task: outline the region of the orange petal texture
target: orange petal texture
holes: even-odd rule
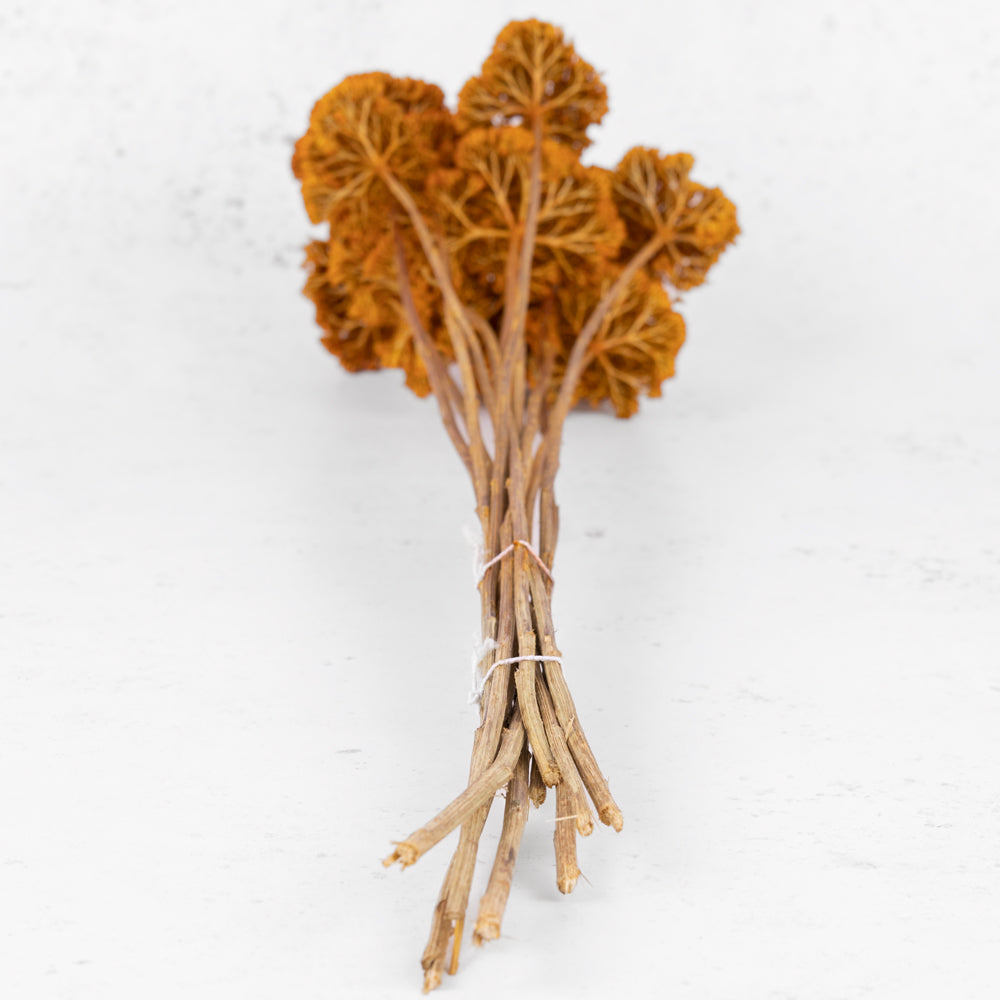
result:
[[[665,240],[664,247],[651,263],[649,271],[682,291],[703,283],[709,269],[740,232],[734,205],[716,188],[708,188],[689,179],[694,158],[686,153],[663,155],[654,149],[636,147],[626,153],[614,173],[614,198],[617,209],[626,226],[627,236],[622,248],[623,257],[632,255],[654,234],[661,233]]]
[[[589,126],[600,122],[608,108],[606,90],[595,69],[579,57],[559,27],[532,19],[511,22],[499,34],[491,54],[483,64],[480,75],[469,80],[459,95],[457,117],[460,130],[489,126],[520,125],[530,127],[538,120],[544,137],[567,145],[578,152],[591,143],[586,133]]]
[[[296,144],[292,163],[310,220],[329,226],[329,236],[307,245],[305,294],[313,301],[325,345],[349,371],[402,368],[408,386],[420,396],[431,392],[427,374],[401,303],[395,253],[396,235],[403,241],[416,314],[447,365],[453,358],[443,294],[428,255],[428,243],[446,260],[447,272],[462,304],[484,320],[481,329],[500,332],[513,260],[525,234],[536,136],[541,136],[540,206],[528,285],[525,364],[528,384],[538,385],[552,367],[547,395],[554,398],[574,344],[590,314],[631,258],[655,238],[660,247],[613,303],[586,354],[587,364],[574,396],[593,405],[609,403],[620,418],[635,414],[642,396],[658,396],[685,336],[684,321],[674,310],[669,290],[687,290],[704,282],[711,267],[740,232],[735,207],[720,190],[692,181],[693,156],[638,146],[628,151],[614,170],[582,165],[579,154],[589,143],[588,132],[607,112],[607,94],[599,76],[557,27],[534,19],[511,22],[501,31],[480,72],[462,88],[454,114],[445,105],[441,89],[431,83],[374,72],[347,77],[314,105],[306,134]]]

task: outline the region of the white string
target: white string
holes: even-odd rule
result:
[[[562,657],[558,656],[530,655],[523,655],[497,660],[480,679],[477,670],[474,679],[474,686],[469,698],[469,703],[478,705],[481,701],[486,682],[492,675],[496,668],[502,665],[525,661],[546,662],[555,662],[562,663]],[[485,641],[493,644],[490,648],[494,649],[498,647],[494,640],[490,639]],[[482,656],[477,663],[481,661]]]
[[[481,640],[473,639],[473,686],[469,696],[469,704],[480,704],[486,683],[498,666],[525,661],[562,663],[562,658],[557,656],[532,655],[518,656],[495,661],[484,675],[480,675],[479,669],[482,662],[489,653],[500,647],[492,637]],[[526,549],[551,582],[555,582],[551,572],[538,553],[529,542],[519,539],[515,540],[503,550],[486,563],[481,533],[464,524],[463,535],[473,551],[474,559],[474,578],[477,586],[482,582],[488,569],[513,552],[518,545]]]
[[[494,639],[487,637],[480,641],[474,635],[473,642],[472,671],[472,686],[469,697],[469,704],[478,704],[481,699],[483,685],[485,684],[485,677],[480,681],[480,665],[489,653],[499,648],[499,644]]]
[[[487,562],[482,565],[482,571],[477,582],[481,581],[488,569],[507,555],[513,552],[518,545],[522,546],[531,555],[550,581],[554,582],[551,572],[539,554],[527,541],[518,539],[513,542],[503,550]]]

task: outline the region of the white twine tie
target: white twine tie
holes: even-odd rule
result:
[[[498,666],[526,661],[563,663],[560,656],[531,655],[517,656],[499,660],[493,663],[485,674],[480,675],[480,666],[488,654],[499,648],[499,644],[493,639],[488,637],[483,639],[474,638],[472,667],[473,673],[473,686],[469,696],[469,703],[480,705],[485,685]],[[462,532],[474,553],[474,579],[477,586],[482,582],[488,569],[516,550],[517,545],[523,547],[535,561],[550,581],[554,582],[551,572],[539,554],[527,540],[517,539],[488,561],[484,561],[485,556],[482,538],[480,533],[465,525]]]
[[[554,582],[551,572],[541,557],[531,544],[525,540],[517,539],[495,556],[482,565],[482,571],[479,578],[480,582],[488,569],[509,554],[513,552],[518,545],[524,548],[533,558],[550,581]]]
[[[476,663],[474,677],[474,686],[469,698],[469,703],[478,705],[481,701],[486,682],[492,675],[496,668],[502,665],[526,661],[545,662],[557,662],[562,664],[562,657],[556,656],[534,655],[523,655],[503,659],[495,661],[486,673],[480,678],[478,672],[478,665],[484,657],[480,656]],[[498,648],[498,644],[493,639],[487,639],[486,643],[492,644],[487,651]]]

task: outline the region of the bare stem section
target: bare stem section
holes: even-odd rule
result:
[[[532,760],[531,770],[529,777],[529,797],[531,801],[536,808],[540,808],[545,802],[547,794],[547,789],[537,768]]]
[[[468,787],[434,818],[397,845],[385,863],[411,864],[458,826],[463,830],[442,886],[422,961],[425,992],[439,986],[445,973],[457,973],[477,853],[489,811],[498,792],[503,788],[506,798],[503,823],[493,865],[473,929],[472,940],[477,945],[499,938],[530,803],[540,806],[546,801],[546,786],[555,788],[554,844],[557,889],[564,894],[573,891],[579,876],[576,837],[589,835],[594,827],[591,800],[602,822],[620,830],[623,819],[586,739],[565,681],[551,613],[551,566],[557,520],[550,492],[542,499],[549,509],[542,521],[547,544],[544,568],[518,541],[534,545],[523,514],[512,516],[511,504],[524,502],[524,477],[508,475],[515,450],[509,449],[506,460],[495,460],[485,550],[488,562],[498,553],[508,553],[485,571],[481,582],[483,635],[496,643],[480,668],[489,675],[482,692],[480,726],[475,735]],[[513,498],[515,480],[523,493]],[[516,523],[526,537],[514,533]]]
[[[426,825],[413,833],[406,840],[397,843],[394,852],[384,860],[383,865],[389,866],[398,861],[404,867],[414,863],[424,853],[436,844],[460,824],[477,809],[490,801],[497,791],[509,782],[524,741],[524,732],[519,713],[516,708],[503,735],[499,751],[492,765],[477,778],[473,780],[465,790]]]
[[[556,787],[556,819],[554,837],[556,864],[556,880],[559,891],[565,894],[572,892],[580,873],[577,863],[576,844],[575,814],[573,810],[577,807],[577,801],[564,782]]]
[[[569,751],[563,731],[557,720],[551,696],[545,684],[541,682],[538,685],[538,699],[544,724],[562,776],[562,781],[557,787],[557,791],[562,790],[563,799],[573,803],[572,814],[575,818],[577,831],[584,836],[589,836],[593,830],[593,821],[586,794],[578,771]]]
[[[502,919],[512,884],[514,869],[523,832],[528,816],[528,786],[529,754],[523,750],[507,790],[503,825],[495,860],[486,891],[481,901],[473,936],[473,943],[477,945],[499,937]]]
[[[584,732],[563,674],[561,661],[557,660],[546,664],[545,674],[547,687],[559,726],[580,776],[597,810],[601,822],[620,832],[623,825],[623,816],[611,793],[607,780],[601,771]],[[549,589],[540,572],[533,573],[531,589],[535,614],[542,648],[556,655]]]

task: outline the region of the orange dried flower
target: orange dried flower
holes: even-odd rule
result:
[[[478,294],[503,298],[505,287],[506,266],[513,239],[522,238],[529,208],[527,194],[534,141],[530,133],[518,128],[476,129],[466,134],[456,147],[455,168],[433,175],[430,186],[439,208],[440,224],[461,282],[478,286]],[[575,281],[581,273],[616,259],[626,232],[613,203],[610,172],[582,166],[574,152],[557,143],[545,141],[542,146],[541,188],[534,253],[531,268],[531,293],[539,297],[556,284]]]
[[[411,189],[420,192],[430,172],[448,163],[454,142],[451,114],[445,106],[440,88],[417,80],[396,78],[384,73],[351,75],[317,102],[311,114],[309,129],[296,145],[292,163],[295,176],[301,181],[306,208],[313,223],[336,220],[338,213],[346,208],[360,212],[366,223],[382,224],[396,203],[380,180],[387,172]]]
[[[326,241],[314,241],[307,246],[305,264],[308,275],[303,291],[315,304],[317,322],[325,332],[320,342],[351,372],[399,367],[406,374],[406,385],[419,396],[427,396],[431,390],[425,366],[414,344],[413,331],[402,310],[391,236],[363,239],[355,228],[347,237],[332,236]],[[450,347],[443,329],[441,296],[425,269],[419,269],[411,279],[417,312],[440,352],[450,360]]]
[[[608,110],[604,84],[557,27],[529,19],[504,27],[479,74],[463,86],[454,115],[445,107],[439,87],[374,72],[349,77],[318,101],[292,158],[310,220],[329,225],[329,235],[306,246],[306,295],[314,302],[325,345],[349,371],[400,368],[414,393],[434,396],[446,431],[471,478],[487,557],[480,582],[484,650],[477,685],[481,708],[468,789],[436,817],[396,846],[387,863],[411,864],[458,825],[463,831],[437,906],[423,963],[426,992],[440,984],[450,943],[450,972],[456,970],[481,829],[496,792],[506,785],[508,803],[497,857],[472,935],[477,944],[498,936],[529,798],[538,805],[552,786],[556,800],[556,885],[570,893],[578,877],[575,835],[591,833],[594,817],[619,831],[624,819],[598,764],[563,676],[551,608],[552,568],[559,522],[554,487],[566,414],[579,402],[610,406],[621,419],[636,414],[641,396],[659,396],[685,338],[685,325],[663,283],[682,290],[696,286],[739,232],[734,206],[721,192],[690,180],[693,157],[636,146],[613,171],[580,163],[588,131]]]
[[[459,95],[457,117],[460,130],[489,126],[522,125],[529,127],[538,120],[544,137],[566,144],[578,152],[590,144],[586,131],[589,126],[600,122],[607,110],[607,92],[595,69],[579,57],[558,27],[535,20],[510,22],[500,33],[491,54],[484,63],[480,75],[469,80]]]
[[[654,149],[636,147],[626,153],[614,173],[614,194],[616,206],[627,228],[627,237],[622,248],[623,256],[630,256],[656,234],[662,237],[663,247],[650,264],[650,271],[680,290],[688,289],[702,283],[708,270],[739,232],[734,205],[716,188],[709,189],[691,180],[689,174],[695,159],[688,153],[663,155]]]
[[[609,401],[617,417],[628,418],[638,412],[639,396],[658,397],[662,394],[662,383],[675,374],[675,359],[685,339],[685,322],[673,309],[669,295],[659,283],[641,270],[631,280],[596,332],[585,355],[586,365],[574,390],[573,403],[585,401],[595,408]],[[529,328],[529,345],[535,357],[542,358],[547,351],[554,351],[555,365],[548,392],[553,400],[561,387],[569,356],[579,331],[610,287],[616,275],[612,272],[589,284],[564,286],[556,290]]]
[[[529,188],[536,125],[542,136],[539,198],[529,275],[526,360],[529,380],[538,383],[544,362],[536,315],[551,291],[574,288],[576,301],[594,304],[593,287],[608,288],[621,267],[655,238],[659,245],[643,266],[652,279],[645,294],[657,298],[657,281],[685,290],[703,282],[710,267],[739,232],[734,207],[721,192],[690,180],[693,157],[638,146],[628,152],[614,171],[581,165],[578,155],[587,143],[586,129],[601,118],[608,107],[603,83],[556,27],[532,20],[512,22],[502,31],[481,72],[463,87],[454,117],[444,105],[441,89],[422,81],[372,73],[348,77],[315,104],[306,135],[297,143],[293,163],[311,220],[328,221],[335,232],[327,249],[336,281],[324,283],[314,261],[307,292],[317,303],[317,319],[328,333],[324,341],[350,370],[402,366],[412,389],[425,396],[431,389],[405,319],[394,276],[393,225],[408,231],[414,302],[419,316],[448,359],[453,356],[444,322],[442,275],[421,247],[399,193],[406,192],[439,250],[446,253],[449,281],[463,301],[498,334],[503,316],[510,254],[524,236],[530,207]],[[636,412],[624,379],[598,377],[593,365],[580,375],[587,390],[576,390],[594,404],[608,398],[620,416]],[[560,358],[581,328],[571,329],[565,308],[559,306]],[[382,249],[365,267],[363,259],[378,244]],[[574,309],[574,322],[583,323],[583,309]],[[365,232],[366,247],[358,246],[358,232]]]

